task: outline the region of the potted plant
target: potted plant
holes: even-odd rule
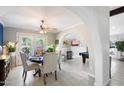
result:
[[[115,42],[115,44],[118,52],[119,50],[120,53],[120,57],[124,56],[122,54],[124,51],[124,41],[119,41]]]
[[[10,55],[14,55],[16,50],[16,46],[17,42],[16,43],[7,41],[5,44],[5,45],[7,48],[8,52]]]
[[[15,55],[16,50],[16,46],[17,42],[16,43],[7,41],[5,44],[4,44],[7,52],[7,56],[9,53],[11,60],[11,68],[16,66],[16,58],[15,60],[16,53]]]
[[[55,46],[52,44],[48,46],[47,51],[48,52],[55,52]]]

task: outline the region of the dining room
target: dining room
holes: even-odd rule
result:
[[[3,16],[4,26],[3,39],[5,48],[3,54],[10,54],[10,58],[11,62],[10,67],[10,71],[7,79],[5,85],[39,85],[37,84],[44,85],[51,85],[55,83],[55,85],[80,85],[79,81],[84,78],[86,82],[81,84],[85,85],[89,85],[89,76],[88,76],[86,71],[89,67],[89,62],[88,62],[84,65],[83,65],[81,57],[79,55],[79,50],[82,52],[83,51],[79,49],[77,49],[83,45],[79,44],[78,43],[78,48],[76,48],[76,46],[70,46],[75,50],[71,52],[74,54],[70,57],[69,53],[65,53],[70,51],[66,50],[68,51],[63,50],[59,44],[64,44],[59,37],[63,32],[69,32],[71,37],[73,37],[74,37],[72,40],[75,40],[75,35],[74,35],[77,30],[79,30],[76,28],[81,28],[83,25],[82,21],[74,14],[62,7],[28,7],[4,7],[0,9],[6,11],[4,18]],[[47,78],[50,79],[53,75],[57,81],[52,82],[54,83],[48,83],[49,79],[47,83]],[[75,29],[72,33],[74,33],[72,36],[70,31],[66,31],[70,29]],[[6,14],[9,13],[5,10],[10,9],[9,15]],[[45,59],[50,56],[49,60]],[[55,56],[51,53],[55,52]],[[80,29],[79,32],[83,30],[84,29]],[[71,82],[66,83],[67,80]],[[14,14],[13,11],[17,11]],[[75,78],[71,80],[69,78]],[[37,79],[44,79],[42,80],[37,80]],[[23,20],[28,20],[26,21],[21,21]],[[85,45],[84,47],[84,52],[85,50]],[[52,62],[56,62],[54,63],[52,65]],[[81,72],[79,73],[77,75],[77,72]],[[77,38],[77,42],[79,41]],[[61,10],[63,11],[58,11]],[[49,72],[44,72],[47,71]],[[64,77],[66,78],[61,78]],[[36,78],[36,82],[35,81]]]
[[[19,6],[21,7],[2,7],[0,10],[5,12],[3,18],[2,16],[3,23],[4,21],[3,43],[4,47],[3,48],[3,53],[6,54],[10,54],[11,62],[9,65],[11,68],[7,78],[6,79],[5,85],[30,85],[59,85],[57,86],[66,85],[93,85],[94,83],[95,72],[94,67],[94,62],[95,64],[93,49],[92,45],[89,32],[87,30],[85,25],[81,19],[74,13],[70,11],[64,7],[49,7],[51,6],[45,7],[23,7]],[[69,40],[69,47],[71,43],[71,47],[75,51],[71,52],[70,51],[68,45],[66,46],[67,50],[64,54],[62,50],[63,45],[63,43],[65,47],[66,43],[64,39],[67,34],[75,33],[72,36],[72,37],[81,37],[81,40],[75,39],[76,38],[72,38],[71,42]],[[85,64],[82,62],[82,58],[79,54],[80,46],[84,45],[86,44],[88,47],[89,55],[89,59],[86,59],[86,63]],[[87,47],[83,46],[85,52],[86,50],[87,52]],[[69,56],[73,54],[75,55],[71,56]],[[83,44],[81,43],[83,40]],[[80,51],[83,52],[83,50]],[[75,35],[78,34],[77,36]],[[6,50],[7,47],[7,52]]]
[[[122,40],[123,38],[123,10],[124,12],[123,6],[121,6],[124,2],[121,0],[114,2],[114,4],[112,0],[106,0],[102,1],[98,0],[93,0],[89,2],[88,0],[78,0],[70,1],[64,0],[60,1],[56,0],[19,0],[14,0],[11,2],[7,0],[1,0],[0,7],[0,92],[8,93],[11,92],[31,92],[29,93],[41,92],[50,93],[54,91],[54,93],[62,92],[87,92],[85,93],[94,92],[114,92],[118,91],[119,92],[123,91],[123,88],[118,86],[124,86],[123,78],[124,74],[123,69],[124,64],[123,59],[123,54],[122,50],[116,49],[116,44],[114,41],[115,39],[120,40],[118,43],[124,43]],[[119,35],[111,35],[110,32],[120,32]],[[110,87],[108,88],[102,86],[116,86],[117,88]],[[99,87],[98,89],[91,86]],[[114,59],[115,55],[118,58]]]

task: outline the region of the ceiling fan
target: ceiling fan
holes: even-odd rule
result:
[[[41,26],[40,24],[41,31],[40,32],[41,34],[45,34],[49,31],[52,31],[57,29],[55,28],[50,28],[46,25],[44,20],[41,20]]]

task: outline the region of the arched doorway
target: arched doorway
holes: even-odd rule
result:
[[[107,85],[109,82],[110,81],[109,76],[109,50],[108,52],[109,48],[109,19],[108,21],[109,16],[108,7],[64,7],[67,9],[79,16],[82,21],[84,22],[88,32],[91,37],[90,38],[92,42],[91,43],[92,48],[91,46],[92,55],[94,56],[95,62],[95,83],[93,84],[98,85]]]
[[[93,79],[95,74],[94,67],[94,63],[95,63],[93,51],[91,50],[93,50],[92,47],[92,42],[90,37],[91,37],[86,28],[84,24],[81,24],[77,26],[72,28],[69,30],[65,30],[64,33],[59,34],[61,35],[58,35],[57,39],[59,40],[59,44],[57,48],[61,50],[63,47],[63,42],[65,38],[69,38],[69,37],[73,39],[78,39],[82,44],[83,42],[83,47],[81,48],[82,47],[77,47],[73,48],[72,46],[73,49],[72,50],[76,48],[80,48],[78,49],[76,49],[75,57],[76,55],[77,57],[77,53],[79,57],[79,52],[86,52],[87,50],[87,46],[88,48],[89,56],[90,68],[88,72],[86,73],[89,75],[93,77]]]

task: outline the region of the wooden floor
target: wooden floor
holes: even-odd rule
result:
[[[58,80],[55,80],[54,78],[54,74],[48,74],[47,80],[46,78],[47,84],[45,85],[50,86],[89,86],[93,85],[94,79],[89,77],[85,71],[86,70],[87,70],[89,66],[89,62],[88,62],[84,65],[82,62],[81,58],[76,58],[78,59],[69,60],[65,62],[62,62],[61,66],[62,70],[60,71],[58,68],[57,75],[58,73],[57,77],[58,75]],[[29,86],[40,86],[44,85],[43,82],[43,74],[41,77],[35,76],[34,78],[33,73],[33,71],[28,72],[26,81],[25,83],[23,82],[22,73],[22,68],[21,66],[19,67],[13,68],[10,72],[8,77],[6,81],[6,86],[24,86],[22,85]]]
[[[124,86],[124,61],[120,61],[116,58],[113,58],[112,61],[112,78],[110,84],[110,86]]]
[[[54,74],[48,74],[47,81],[46,87],[47,86],[92,86],[94,82],[94,79],[89,77],[85,71],[90,69],[89,64],[89,62],[85,63],[87,64],[82,64],[82,62],[80,58],[77,59],[69,60],[70,61],[63,62],[61,66],[62,66],[62,70],[60,72],[59,68],[57,72],[58,76],[58,80],[56,81],[54,78]],[[23,85],[28,86],[41,86],[45,85],[43,83],[43,74],[40,78],[37,76],[35,77],[31,74],[33,74],[33,71],[29,72],[27,76],[26,82],[25,83],[23,82],[22,73],[22,68],[21,66],[19,67],[13,68],[10,72],[8,77],[6,81],[6,86],[25,86]],[[112,86],[124,86],[124,62],[122,61],[120,61],[116,59],[112,59],[112,78],[109,85]]]

